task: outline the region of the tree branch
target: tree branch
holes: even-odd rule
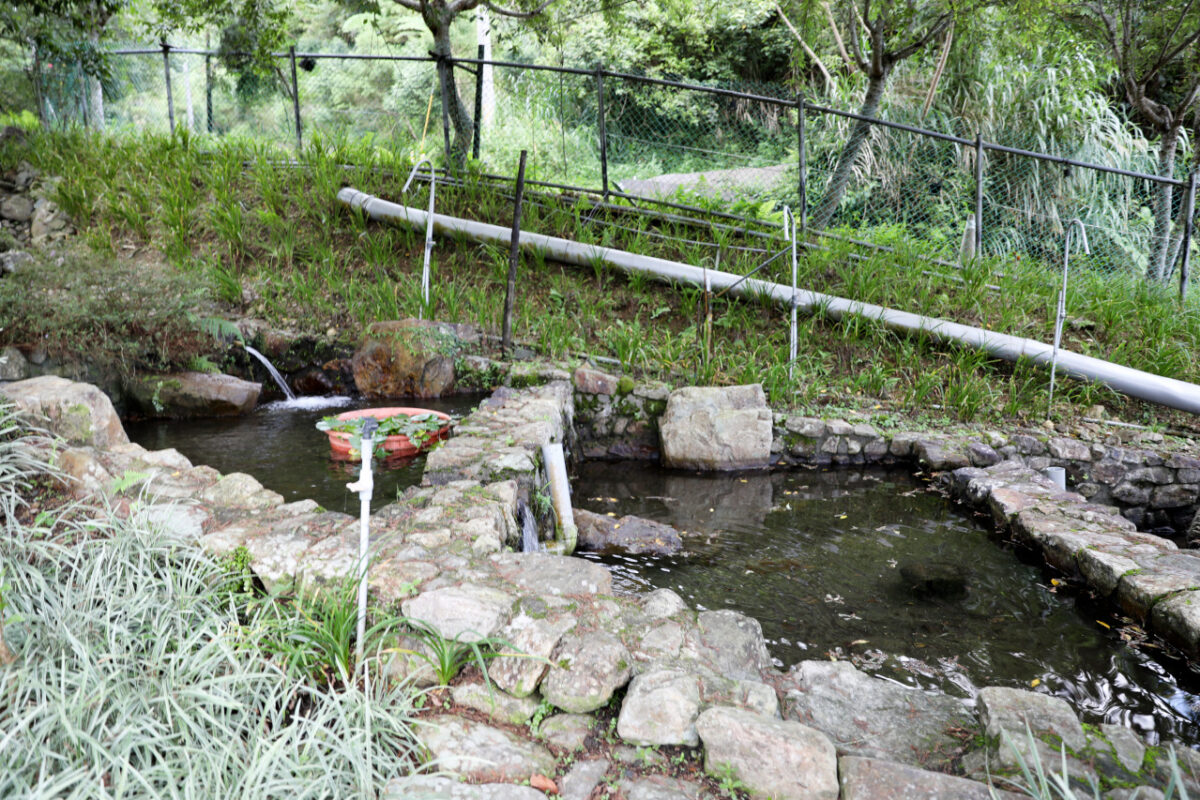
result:
[[[557,0],[544,0],[539,6],[532,10],[527,12],[504,8],[493,3],[488,0],[484,0],[483,4],[490,10],[501,15],[521,19],[528,19],[538,15]]]
[[[808,56],[812,59],[822,74],[826,83],[826,88],[831,89],[833,85],[833,80],[831,75],[822,61],[804,40],[788,18],[780,5],[776,2],[775,7],[786,26],[792,33]]]
[[[852,73],[856,70],[856,65],[851,59],[847,51],[842,37],[832,11],[828,2],[822,2],[821,5],[826,14],[834,40],[837,49],[846,66],[848,72]]]
[[[917,40],[895,52],[892,57],[894,61],[904,60],[922,48],[944,31],[952,19],[951,14],[945,13],[932,23],[926,33]]]
[[[407,9],[420,13],[423,13],[422,4],[416,0],[392,0],[396,3]]]

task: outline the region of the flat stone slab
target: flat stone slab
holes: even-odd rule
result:
[[[839,793],[836,752],[832,742],[819,731],[796,722],[769,719],[747,711],[723,707],[714,707],[702,713],[697,720],[697,729],[705,749],[705,770],[711,774],[720,775],[727,769],[755,795],[772,797],[776,800],[836,800]]]
[[[732,610],[699,612],[696,626],[687,632],[680,654],[681,659],[698,663],[716,675],[740,680],[761,681],[763,671],[771,667],[770,656],[765,644],[760,623],[753,618]]]
[[[1017,766],[1013,749],[1025,756],[1030,755],[1028,746],[1030,732],[1037,743],[1047,737],[1056,737],[1071,751],[1082,751],[1088,744],[1087,738],[1079,721],[1067,703],[1061,698],[1028,691],[1003,687],[986,687],[980,691],[977,700],[980,717],[987,738],[998,742],[996,754],[1003,767]],[[1005,745],[1001,739],[1004,735],[1011,743],[1011,747]],[[1059,749],[1056,743],[1052,750]]]
[[[1000,791],[993,795],[987,784],[967,779],[882,760],[850,756],[840,758],[839,771],[842,794],[840,800],[990,800],[994,797],[1015,799],[1024,796]]]
[[[948,750],[959,743],[945,732],[951,727],[974,727],[974,715],[959,701],[946,695],[930,694],[869,676],[847,662],[805,661],[794,666],[786,678],[785,717],[812,726],[831,737],[840,753],[912,764],[919,763],[922,757],[943,747]]]
[[[553,746],[570,751],[582,750],[587,737],[596,723],[595,717],[585,714],[559,713],[549,717],[542,722],[537,732],[539,736]]]
[[[602,565],[583,559],[539,553],[506,553],[494,556],[493,561],[497,573],[506,580],[527,591],[548,595],[612,594],[612,574]]]
[[[610,762],[605,758],[577,761],[559,783],[561,800],[589,800],[593,791],[604,778],[610,767]]]
[[[679,670],[657,669],[640,674],[632,680],[622,705],[618,721],[617,732],[622,739],[632,744],[652,746],[665,745],[681,745],[694,746],[700,743],[695,723],[700,711],[701,698],[700,681],[696,676]]]
[[[614,553],[670,555],[682,550],[682,540],[677,530],[671,526],[630,515],[615,518],[581,509],[574,509],[574,516],[578,529],[578,548],[608,554]]]
[[[541,685],[542,696],[564,712],[581,713],[593,711],[606,704],[616,690],[622,687],[630,679],[632,658],[620,639],[608,633],[597,632],[580,635],[572,633],[563,638],[551,659],[553,664]]]
[[[562,636],[576,625],[575,619],[565,615],[556,617],[535,616],[522,609],[497,634],[510,645],[512,650],[524,654],[516,657],[503,656],[495,658],[489,663],[488,672],[490,679],[506,691],[517,697],[525,697],[534,692],[550,666],[550,657]]]
[[[444,637],[450,639],[458,638],[462,641],[476,641],[493,636],[508,621],[515,598],[505,592],[485,586],[465,585],[434,589],[402,602],[402,609],[405,616],[425,622],[435,629]]]
[[[439,770],[473,782],[517,782],[529,779],[534,774],[550,775],[555,770],[555,760],[546,748],[500,729],[448,715],[441,715],[417,721],[414,732],[428,752],[429,758]]]
[[[393,779],[386,784],[380,796],[380,800],[546,800],[546,795],[530,787],[504,783],[468,784],[446,776],[415,776],[407,778]]]
[[[498,721],[515,725],[521,725],[528,722],[537,710],[539,704],[537,700],[529,697],[518,698],[508,694],[494,685],[489,686],[481,682],[469,682],[454,686],[451,690],[451,698],[456,704],[480,711]]]
[[[619,789],[627,800],[708,800],[715,796],[698,783],[662,775],[651,775],[639,778],[625,778],[617,784]]]

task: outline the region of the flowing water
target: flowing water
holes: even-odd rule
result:
[[[254,348],[248,345],[243,345],[246,352],[263,364],[263,365],[282,391],[288,401],[295,400],[296,396],[284,378],[265,356]]]
[[[358,515],[361,504],[357,495],[345,489],[345,484],[358,479],[360,463],[332,460],[327,436],[314,426],[321,418],[348,410],[384,405],[409,404],[462,416],[475,407],[482,397],[472,395],[433,400],[375,401],[369,402],[341,397],[326,398],[306,397],[266,404],[247,416],[193,420],[159,420],[125,423],[131,439],[149,449],[175,448],[196,464],[206,464],[223,473],[248,472],[267,488],[282,494],[286,501],[313,499],[327,509]],[[425,460],[424,454],[408,459],[375,463],[372,511],[394,501],[398,492],[421,481]]]
[[[1114,721],[1140,730],[1151,742],[1163,738],[1200,744],[1200,676],[1150,645],[1130,646],[1120,636],[1140,637],[1107,607],[1053,580],[1040,565],[1024,562],[980,525],[903,473],[848,471],[697,476],[633,464],[588,463],[581,468],[573,487],[575,506],[602,513],[633,514],[670,524],[681,530],[685,552],[672,557],[583,555],[608,565],[619,592],[636,593],[669,587],[698,609],[734,608],[759,619],[776,663],[786,666],[804,659],[850,659],[865,670],[913,685],[969,697],[986,684],[1031,688],[1066,698],[1087,722]]]

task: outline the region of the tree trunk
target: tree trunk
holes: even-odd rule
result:
[[[856,120],[850,137],[844,146],[821,203],[811,217],[810,224],[817,229],[827,228],[832,220],[849,183],[857,157],[870,132],[870,123],[863,120]],[[886,67],[877,75],[871,74],[867,92],[859,112],[862,117],[874,117],[879,108],[890,71],[890,67]]]
[[[1147,268],[1147,278],[1153,280],[1164,280],[1167,276],[1167,257],[1171,247],[1171,239],[1173,192],[1174,187],[1170,184],[1160,183],[1157,187],[1155,206],[1155,215],[1153,239],[1150,258]],[[1179,126],[1173,126],[1163,133],[1159,152],[1158,175],[1167,178],[1173,177],[1174,167],[1179,135]]]
[[[439,25],[434,31],[434,47],[433,52],[438,58],[437,66],[442,99],[454,129],[450,158],[456,166],[465,166],[473,135],[473,123],[470,115],[460,98],[454,78],[453,67],[448,59],[452,56],[450,40],[450,26],[448,21],[443,25]]]

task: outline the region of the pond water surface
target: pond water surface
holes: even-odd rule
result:
[[[283,495],[286,501],[313,499],[327,509],[358,515],[361,506],[357,495],[346,490],[345,485],[359,478],[360,464],[332,459],[326,435],[315,428],[315,424],[326,416],[360,408],[386,406],[414,406],[447,412],[460,418],[471,411],[482,399],[477,394],[440,399],[400,399],[372,402],[344,397],[319,398],[311,397],[265,404],[247,416],[192,420],[157,420],[124,423],[131,440],[149,449],[175,448],[196,464],[209,465],[222,473],[245,472],[257,478],[265,487]],[[371,507],[374,511],[395,500],[398,492],[421,481],[425,459],[424,455],[376,466]]]
[[[599,513],[634,514],[672,525],[681,531],[685,552],[674,557],[581,555],[608,565],[618,590],[629,594],[670,587],[697,609],[735,608],[760,620],[773,657],[783,666],[805,659],[850,659],[864,670],[912,685],[968,697],[987,684],[1031,688],[1066,698],[1087,722],[1111,721],[1139,729],[1151,742],[1163,738],[1200,744],[1200,676],[1148,645],[1131,647],[1120,635],[1139,636],[1105,607],[1050,577],[1040,566],[1026,563],[982,526],[903,472],[803,471],[718,476],[670,472],[638,464],[583,464],[573,485],[574,505]],[[949,575],[932,590],[924,575]]]

